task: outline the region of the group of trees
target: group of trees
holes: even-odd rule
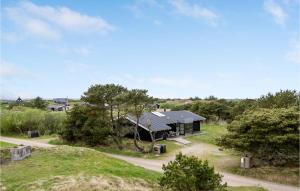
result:
[[[139,151],[146,152],[151,151],[154,143],[154,138],[149,150],[139,145],[138,123],[139,119],[145,110],[151,106],[153,101],[153,98],[147,95],[147,90],[136,89],[130,90],[122,86],[113,84],[100,85],[98,84],[90,87],[80,99],[86,104],[75,106],[67,115],[67,120],[65,128],[61,133],[63,139],[70,142],[81,141],[91,145],[104,144],[107,139],[111,138],[120,150],[123,148],[122,141],[123,136],[131,129],[126,126],[126,121],[123,121],[127,115],[135,116],[137,120],[137,125],[133,128],[134,140],[134,144]],[[149,127],[149,131],[151,132],[151,127]],[[152,133],[150,133],[151,137]]]
[[[258,99],[239,99],[233,100],[219,99],[213,96],[210,96],[204,99],[201,99],[197,97],[190,99],[194,101],[192,102],[179,104],[163,103],[162,106],[164,108],[168,108],[172,110],[189,110],[206,118],[208,122],[217,122],[224,121],[229,123],[234,120],[235,117],[242,114],[247,110],[258,108],[286,108],[294,106],[299,106],[299,93],[295,90],[282,90],[274,94],[270,93],[266,95],[262,96]]]
[[[298,165],[299,161],[299,115],[300,117],[299,108],[299,92],[287,90],[285,91],[281,91],[274,94],[270,93],[264,96],[261,96],[256,102],[245,100],[235,107],[237,115],[233,119],[233,120],[228,126],[228,134],[225,135],[218,140],[220,146],[237,150],[245,154],[252,156],[256,165],[264,164],[275,165]]]

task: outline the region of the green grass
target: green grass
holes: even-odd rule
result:
[[[210,124],[203,124],[201,127],[201,133],[203,134],[197,135],[193,135],[189,137],[185,138],[188,140],[192,142],[202,142],[216,145],[216,138],[218,138],[227,133],[226,125]]]
[[[133,139],[124,138],[123,141],[123,147],[125,147],[121,150],[112,142],[111,142],[107,145],[97,146],[93,147],[88,147],[90,148],[103,152],[113,154],[123,155],[127,156],[143,158],[154,159],[160,159],[160,158],[172,155],[175,151],[181,148],[182,146],[178,144],[173,141],[164,140],[158,141],[154,144],[166,144],[167,148],[167,153],[161,154],[162,155],[157,155],[153,153],[145,153],[137,152],[133,142]],[[50,139],[48,143],[50,144],[57,145],[66,145],[68,144],[62,142],[60,139],[56,138],[54,139]],[[144,142],[146,141],[139,143],[142,145],[146,148],[147,148],[147,150],[151,143],[149,142]],[[71,146],[82,146],[87,147],[89,146],[85,145],[81,143],[76,143],[78,144],[74,144]]]
[[[168,141],[164,140],[160,141],[157,141],[156,144],[166,144],[167,148],[167,153],[161,154],[162,155],[157,155],[153,153],[145,154],[146,153],[137,152],[133,144],[133,140],[131,139],[124,139],[124,148],[123,150],[119,150],[116,145],[112,144],[108,146],[104,146],[94,147],[95,149],[100,151],[103,152],[114,154],[124,155],[128,156],[144,158],[153,159],[159,159],[163,157],[169,156],[175,152],[177,150],[181,148],[181,146],[172,141]],[[142,142],[142,145],[146,148],[150,146],[150,142]]]
[[[267,191],[267,190],[261,187],[245,187],[241,186],[239,187],[228,187],[228,191]]]
[[[48,149],[40,149],[33,152],[31,157],[21,161],[13,162],[7,165],[1,166],[1,183],[9,190],[30,190],[29,184],[38,181],[47,182],[42,185],[51,185],[51,181],[54,176],[75,176],[79,175],[88,176],[114,176],[121,177],[125,179],[141,179],[147,182],[156,183],[160,173],[148,170],[107,156],[100,152],[90,149],[80,147],[62,146],[57,146],[59,147]]]
[[[16,146],[17,145],[9,143],[1,141],[0,142],[0,148],[8,148]]]

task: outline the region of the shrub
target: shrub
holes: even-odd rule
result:
[[[207,160],[203,161],[193,156],[189,157],[179,153],[174,161],[169,162],[168,165],[163,165],[163,169],[164,173],[160,180],[160,184],[164,189],[168,189],[174,191],[183,191],[181,190],[190,191],[203,191],[214,190],[219,191],[226,190],[227,184],[221,184],[222,176],[214,172],[214,168],[209,166]]]
[[[228,127],[228,134],[224,135],[218,142],[219,145],[226,148],[232,148],[241,152],[252,155],[258,164],[261,162],[273,165],[284,165],[289,163],[293,163],[297,164],[299,160],[299,113],[297,108],[283,109],[285,108],[277,109],[264,109],[260,108],[246,112],[242,115],[236,118]]]
[[[0,117],[1,133],[6,134],[24,134],[30,130],[39,130],[41,134],[47,134],[58,133],[62,127],[65,119],[65,114],[63,113],[44,111],[39,109],[35,109],[25,108],[27,109],[22,108],[15,108],[12,110],[6,110],[2,112]]]
[[[109,118],[106,111],[96,107],[88,106],[75,106],[67,115],[66,125],[65,126],[60,134],[63,139],[68,142],[82,142],[91,145],[104,144],[111,132],[110,129],[110,123]]]

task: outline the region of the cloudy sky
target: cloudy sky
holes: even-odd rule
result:
[[[1,65],[0,72],[1,78],[0,85],[2,98],[28,98],[39,96],[46,98],[62,97],[79,98],[90,85],[98,83],[117,83],[132,88],[139,88],[148,89],[150,95],[158,97],[185,98],[194,96],[205,97],[211,95],[226,98],[250,98],[257,97],[268,92],[273,92],[283,89],[299,89],[300,64],[299,25],[299,4],[297,0],[229,0],[225,1],[213,0],[138,0],[129,1],[69,0],[53,0],[25,1],[3,0],[1,6]]]

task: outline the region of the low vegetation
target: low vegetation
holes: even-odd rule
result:
[[[1,132],[4,135],[9,135],[17,134],[22,135],[27,134],[27,131],[32,130],[38,130],[42,134],[49,134],[58,133],[63,127],[65,119],[65,113],[61,112],[56,112],[44,111],[39,109],[35,109],[18,106],[10,110],[4,110],[2,111],[0,120]]]
[[[127,186],[134,185],[135,180],[136,182],[143,187],[139,190],[154,188],[157,184],[157,180],[161,173],[159,173],[143,169],[119,160],[111,158],[97,151],[90,149],[78,147],[62,146],[57,146],[59,147],[48,149],[39,149],[33,152],[32,156],[22,161],[11,162],[10,164],[1,166],[1,183],[8,190],[38,190],[45,189],[47,190],[54,187],[58,188],[64,185],[68,187],[72,184],[76,188],[77,184],[74,180],[80,180],[80,182],[84,184],[83,180],[87,179],[89,185],[82,185],[78,184],[78,186],[93,186],[93,184],[103,184],[107,186],[106,182],[115,182],[115,177],[119,177],[118,181],[126,182]],[[102,176],[107,178],[98,183],[93,180],[100,180]],[[79,188],[76,190],[85,190]],[[70,182],[67,180],[73,180]]]
[[[294,108],[285,109],[284,107],[279,109],[257,109],[249,111],[237,118],[228,126],[229,133],[223,136],[219,141],[218,145],[227,148],[232,148],[247,155],[252,157],[255,161],[255,165],[270,165],[275,166],[292,165],[297,166],[299,162],[299,114],[298,109]]]
[[[193,156],[189,157],[179,153],[174,161],[169,162],[167,165],[163,165],[162,170],[163,168],[164,173],[160,180],[160,184],[163,188],[170,189],[174,191],[182,191],[180,190],[191,191],[211,190],[220,191],[226,191],[227,184],[222,184],[222,176],[219,174],[214,172],[214,168],[209,166],[207,161],[203,161]]]
[[[215,124],[213,123],[211,124],[202,124],[201,127],[201,135],[198,135],[198,134],[187,137],[185,138],[188,140],[192,142],[199,142],[213,144],[215,145],[217,142],[217,138],[219,138],[224,135],[227,134],[228,131],[227,130],[226,125]]]
[[[17,145],[9,143],[1,141],[0,142],[0,148],[8,148],[16,146]]]

